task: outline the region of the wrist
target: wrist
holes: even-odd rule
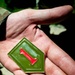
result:
[[[0,8],[0,41],[4,40],[5,38],[6,40],[6,23],[8,16],[10,13],[9,11],[3,8]]]

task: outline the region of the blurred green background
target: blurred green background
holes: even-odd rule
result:
[[[73,6],[74,8],[74,12],[75,10],[75,0],[0,0],[0,7],[6,8],[7,9],[11,11],[12,12],[16,11],[27,8],[36,8],[38,4],[39,8],[52,8],[58,6],[69,4]]]
[[[75,25],[74,27],[75,23],[75,0],[0,0],[0,7],[2,7],[12,12],[14,12],[24,9],[28,8],[39,9],[44,9],[51,8],[64,5],[72,5],[74,9],[73,10],[73,11],[69,17],[65,20],[61,22],[56,24],[52,24],[47,26],[48,25],[41,26],[41,28],[52,40],[66,52],[75,60],[75,50],[74,46],[75,40],[75,32],[74,34],[75,30]],[[0,66],[0,69],[3,71],[0,71],[0,75],[2,75],[1,72],[3,72],[3,75],[11,75],[11,73],[9,73],[5,68],[1,68],[4,66]]]

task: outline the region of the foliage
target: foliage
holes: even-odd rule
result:
[[[39,6],[41,6],[42,8],[49,8],[49,4],[48,5],[47,4],[45,4],[45,1],[48,3],[46,0],[27,0],[27,1],[26,0],[18,1],[18,0],[0,0],[0,7],[2,7],[7,9],[13,12],[18,11],[25,8],[33,8],[33,9],[38,9],[39,8]],[[73,7],[74,7],[74,12],[75,12],[75,0],[74,0]],[[39,1],[42,2],[41,5],[38,6]],[[63,3],[64,1],[62,1],[62,3],[65,4]],[[20,3],[23,3],[20,5]],[[24,6],[22,6],[24,4]],[[26,4],[28,4],[28,6]],[[21,6],[22,8],[20,8]],[[19,6],[19,7],[16,7]],[[48,0],[50,2],[50,1]],[[31,1],[29,2],[29,1]],[[5,3],[5,2],[7,2]],[[60,0],[59,0],[60,1]],[[7,4],[6,4],[7,3]],[[29,4],[28,3],[29,3]],[[59,4],[59,3],[58,4]],[[56,4],[55,5],[56,5]]]

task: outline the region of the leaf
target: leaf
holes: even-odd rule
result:
[[[57,24],[51,24],[53,25],[49,25],[50,29],[50,34],[58,35],[61,34],[61,33],[66,31],[67,30],[63,25],[59,24],[55,25]]]

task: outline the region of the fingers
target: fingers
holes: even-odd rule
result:
[[[21,70],[16,70],[15,72],[14,70],[14,75],[28,75],[30,74],[26,74]]]
[[[71,75],[75,75],[75,61],[67,54],[56,45],[51,41],[50,40],[51,44],[50,42],[50,47],[47,53],[48,58],[55,64],[63,70],[66,74]]]
[[[30,19],[33,23],[34,22],[42,24],[48,23],[46,24],[50,23],[53,23],[58,22],[64,19],[66,16],[67,15],[71,12],[73,8],[71,7],[73,6],[67,5],[63,5],[65,6],[56,7],[51,9],[37,10],[33,11],[32,16],[31,14]]]
[[[40,74],[36,73],[38,74],[29,74],[32,75],[46,75],[44,74]]]
[[[45,67],[46,75],[66,75],[61,69],[54,64],[47,58],[46,57],[45,65],[46,69]]]

